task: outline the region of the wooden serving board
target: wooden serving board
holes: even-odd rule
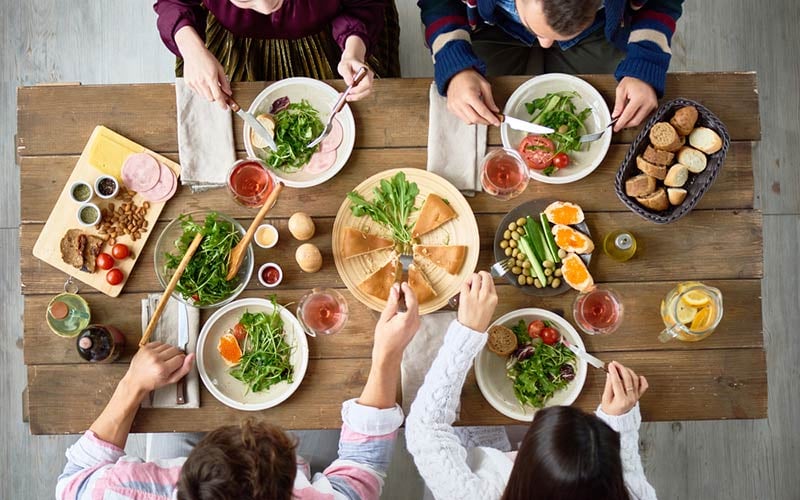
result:
[[[451,275],[426,259],[414,259],[415,263],[426,275],[437,295],[420,306],[420,315],[434,312],[447,304],[450,298],[458,294],[462,283],[475,269],[478,261],[480,241],[477,222],[470,206],[461,193],[451,184],[441,177],[421,169],[405,168],[384,171],[369,178],[353,189],[369,200],[374,197],[373,190],[384,179],[389,179],[402,170],[408,181],[418,184],[419,192],[416,201],[417,211],[409,216],[412,227],[428,194],[436,194],[447,200],[459,216],[431,232],[420,236],[420,243],[427,245],[467,245],[467,254],[463,265],[458,275]],[[347,259],[343,255],[344,228],[349,226],[369,233],[391,238],[388,230],[368,217],[357,217],[352,214],[350,202],[346,197],[337,214],[332,231],[332,250],[337,270],[345,285],[355,298],[373,310],[382,311],[386,302],[361,291],[357,285],[395,256],[394,250],[383,250]]]
[[[106,271],[97,268],[94,273],[89,273],[76,268],[62,260],[60,246],[61,239],[69,229],[77,228],[89,234],[100,236],[96,229],[82,226],[76,216],[79,205],[71,199],[69,191],[73,183],[82,180],[93,186],[97,177],[105,174],[116,176],[122,187],[119,173],[125,159],[131,154],[143,152],[149,154],[168,167],[179,177],[181,170],[180,165],[102,126],[97,126],[94,130],[70,176],[60,194],[33,248],[33,255],[43,261],[105,294],[114,297],[119,295],[127,281],[148,239],[155,228],[159,216],[166,202],[156,203],[151,202],[145,218],[148,222],[148,229],[135,242],[128,234],[117,238],[117,243],[123,243],[129,246],[132,256],[125,259],[115,261],[115,266],[123,272],[123,281],[114,287],[105,280]],[[104,200],[95,195],[90,201],[104,209],[110,202],[118,206],[123,202],[117,199]],[[137,194],[133,199],[137,206],[141,206],[145,200]],[[109,252],[107,244],[102,251]]]

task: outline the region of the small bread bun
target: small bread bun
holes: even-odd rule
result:
[[[684,146],[678,151],[677,158],[679,163],[687,166],[690,172],[697,173],[704,171],[707,165],[707,158],[705,154],[689,146]]]
[[[686,106],[677,110],[670,122],[670,123],[681,136],[686,136],[692,131],[697,121],[698,115],[697,109],[693,106]]]
[[[271,114],[259,114],[256,118],[272,136],[274,139],[275,122]],[[253,147],[263,149],[269,147],[265,139],[264,139],[252,129],[250,131],[250,137]]]
[[[723,142],[721,138],[717,133],[710,129],[705,127],[697,127],[689,134],[689,142],[691,146],[707,154],[714,154],[722,148]]]
[[[672,152],[677,151],[683,144],[681,137],[673,126],[665,122],[659,122],[652,127],[649,133],[649,137],[650,141],[655,148],[660,150]]]
[[[513,331],[506,327],[499,325],[494,325],[488,331],[488,335],[487,346],[490,351],[504,357],[509,355],[516,350],[518,343],[517,338]]]
[[[685,199],[687,195],[687,190],[682,188],[668,188],[667,191],[668,197],[670,204],[676,206],[681,204]]]
[[[670,168],[664,181],[665,186],[670,187],[682,187],[687,182],[689,170],[687,166],[677,163]]]

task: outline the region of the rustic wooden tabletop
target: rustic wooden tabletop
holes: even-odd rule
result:
[[[633,260],[621,264],[596,251],[590,268],[597,282],[610,283],[622,294],[626,317],[619,332],[606,336],[583,336],[588,350],[605,360],[616,359],[648,377],[650,389],[641,402],[644,420],[661,420],[765,418],[767,413],[767,383],[761,313],[762,215],[754,206],[752,147],[760,138],[756,76],[751,73],[669,74],[665,99],[679,96],[696,100],[715,112],[727,126],[733,143],[717,181],[689,216],[663,227],[640,219],[616,199],[612,181],[636,130],[615,135],[607,157],[596,173],[572,185],[545,185],[532,182],[522,196],[504,203],[482,194],[468,200],[478,219],[481,241],[480,270],[492,264],[491,244],[496,226],[507,211],[523,201],[544,197],[571,200],[582,206],[595,239],[617,228],[631,229],[642,247]],[[147,293],[160,291],[152,264],[155,241],[149,242],[121,296],[112,299],[85,286],[81,292],[92,308],[93,321],[113,324],[126,333],[129,348],[117,364],[91,366],[78,358],[74,339],[60,339],[48,330],[44,314],[50,297],[62,291],[66,275],[32,257],[32,247],[92,130],[99,123],[177,161],[175,89],[172,84],[132,85],[23,87],[18,90],[18,134],[16,140],[21,179],[22,223],[20,230],[22,291],[25,297],[24,355],[28,376],[26,411],[33,434],[77,433],[86,429],[103,408],[125,370],[141,334],[139,302]],[[371,98],[351,105],[358,125],[356,148],[344,170],[324,185],[306,190],[286,189],[268,219],[282,232],[278,250],[254,248],[257,263],[273,260],[282,266],[286,275],[277,295],[281,303],[295,302],[311,286],[343,288],[331,255],[330,233],[334,216],[345,195],[363,179],[382,170],[399,167],[426,168],[428,79],[377,80]],[[359,394],[367,375],[375,315],[343,289],[352,314],[344,331],[330,337],[310,339],[310,365],[301,388],[284,404],[259,414],[288,429],[338,428],[341,402]],[[659,343],[661,300],[677,282],[698,279],[722,290],[726,313],[715,334],[700,343]],[[199,410],[140,409],[132,432],[204,431],[250,415],[227,408],[202,389]],[[301,209],[316,218],[318,231],[312,242],[321,248],[325,262],[319,274],[303,274],[292,258],[297,244],[288,234],[287,217]],[[211,206],[246,223],[253,212],[235,204],[224,189],[195,195],[183,187],[164,209],[154,236],[177,214]],[[487,404],[471,375],[463,390],[460,425],[512,424]],[[496,316],[514,309],[534,306],[563,312],[570,321],[574,292],[543,300],[525,296],[503,283]],[[597,406],[605,377],[592,369],[576,405],[588,410]],[[494,96],[501,106],[525,77],[505,77],[493,79]],[[613,102],[615,82],[611,76],[585,75],[609,103]],[[261,83],[234,84],[237,101],[246,106],[265,85]],[[242,297],[267,295],[254,276]],[[237,154],[244,156],[240,120],[234,120]],[[499,130],[489,129],[489,146],[500,145]]]

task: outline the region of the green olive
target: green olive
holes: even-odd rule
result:
[[[548,285],[552,283],[554,278],[552,276],[548,276],[547,279],[547,283]]]
[[[558,288],[561,284],[561,280],[558,278],[554,278],[551,284],[552,288]]]
[[[531,276],[531,273],[529,268],[523,268],[522,273],[524,275],[527,277],[527,276]]]
[[[525,285],[526,283],[526,277],[522,275],[520,275],[517,280],[519,285]]]
[[[509,247],[513,249],[517,248],[518,244],[518,242],[514,240],[510,240],[509,243]]]
[[[545,268],[544,271],[544,275],[547,276],[552,276],[553,272],[553,270],[548,268]]]
[[[517,225],[516,222],[512,222],[508,225],[508,229],[511,231],[515,231],[517,229]]]
[[[559,249],[558,252],[558,256],[560,259],[564,259],[567,255],[567,253],[565,250],[561,249]]]
[[[511,256],[512,255],[516,260],[516,258],[519,253],[519,249],[517,248],[513,248]]]
[[[544,260],[542,263],[543,267],[546,268],[552,268],[554,267],[554,263],[552,261],[548,260]]]
[[[559,277],[561,277],[563,273],[561,268],[557,268],[554,272],[554,276]]]
[[[507,257],[510,257],[512,254],[512,248],[508,247],[509,248],[506,248],[504,252]]]
[[[518,226],[524,226],[526,223],[526,218],[522,217],[520,217],[516,222]]]
[[[518,275],[522,273],[522,268],[518,266],[514,266],[513,268],[512,266],[512,273],[516,275]]]
[[[520,234],[517,232],[513,232],[511,235],[511,239],[515,241],[518,241],[520,238]]]
[[[541,282],[537,277],[534,281],[534,286],[537,288],[543,288],[543,286]]]
[[[522,236],[526,234],[525,229],[522,227],[518,227],[517,229],[517,233],[518,233]]]
[[[507,248],[508,248],[509,244],[508,240],[502,240],[500,243],[500,248],[504,249]]]
[[[526,259],[523,263],[522,267],[525,269],[530,269],[531,265],[532,264],[528,261]]]
[[[529,285],[534,285],[534,278],[533,278],[529,276],[527,277],[526,278],[526,284]]]
[[[505,230],[503,234],[503,239],[508,240],[511,238],[511,234],[510,230]]]
[[[521,259],[520,258],[523,254],[521,253],[517,255],[516,265],[521,268],[523,267],[523,263]]]

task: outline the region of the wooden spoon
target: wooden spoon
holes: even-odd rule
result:
[[[228,262],[228,272],[226,276],[226,281],[229,281],[235,277],[243,262],[247,250],[257,228],[274,204],[284,185],[282,182],[278,182],[257,214],[243,237],[237,245],[231,251]]]
[[[170,297],[189,262],[199,246],[204,236],[202,232],[198,232],[195,236],[165,289],[154,312],[151,316],[146,329],[139,343],[140,347],[148,343],[151,336],[165,307],[169,301]]]

